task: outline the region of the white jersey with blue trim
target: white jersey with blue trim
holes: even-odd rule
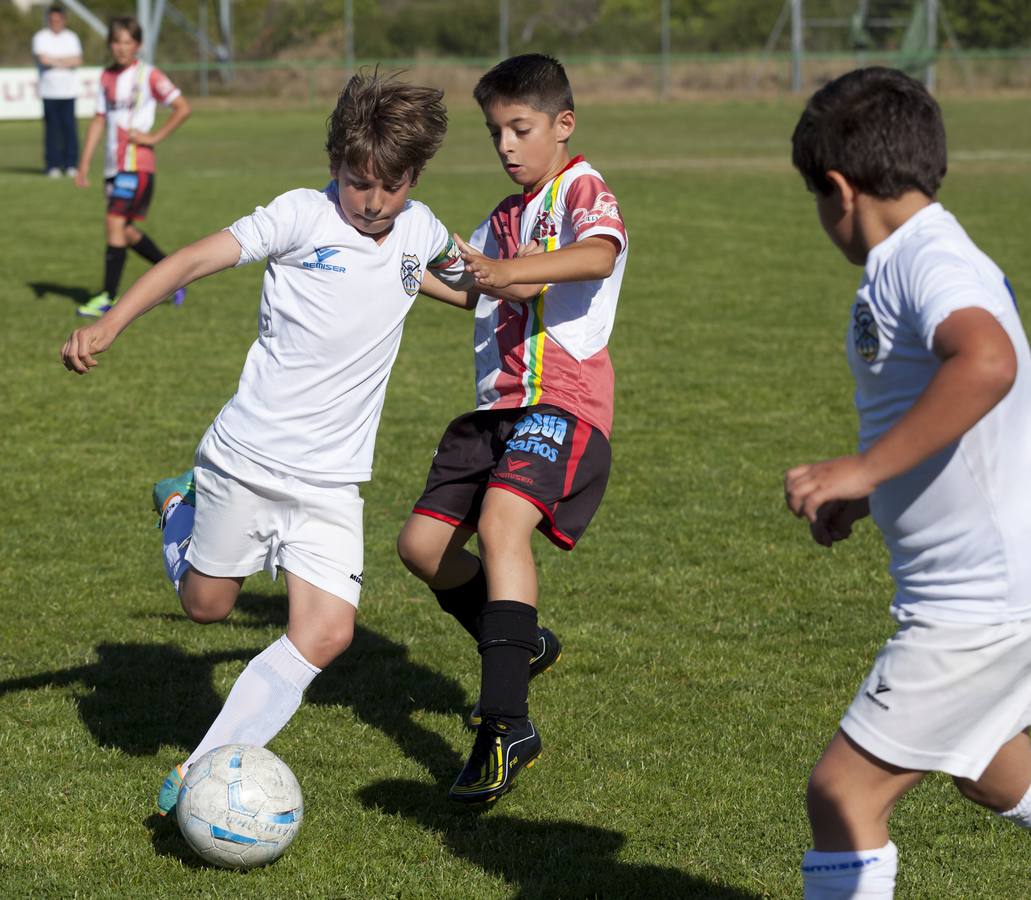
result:
[[[933,619],[988,624],[1031,618],[1031,356],[1012,290],[1000,268],[976,246],[952,215],[935,202],[917,213],[870,252],[853,306],[847,341],[848,360],[856,382],[855,399],[860,421],[860,450],[868,449],[912,407],[942,365],[932,349],[936,328],[954,311],[974,307],[988,310],[1007,332],[1019,362],[1016,380],[1006,397],[956,442],[904,474],[879,485],[870,498],[871,511],[891,554],[891,570],[897,589],[894,606]]]
[[[213,427],[220,438],[245,456],[269,468],[315,483],[348,483],[370,479],[375,439],[390,372],[398,351],[404,320],[414,301],[427,265],[450,284],[464,277],[464,267],[447,230],[424,204],[409,200],[382,244],[355,229],[341,213],[335,181],[322,191],[303,189],[289,191],[227,228],[241,245],[239,265],[267,258],[261,298],[257,339],[248,352],[237,391],[217,416]]]

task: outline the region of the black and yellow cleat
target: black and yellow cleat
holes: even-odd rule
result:
[[[542,744],[539,735],[529,718],[523,727],[515,727],[500,719],[486,717],[480,724],[470,757],[449,792],[449,799],[467,804],[492,802],[511,789],[515,777],[524,768],[532,767],[541,754]]]
[[[538,650],[531,658],[530,662],[529,677],[531,681],[537,676],[549,670],[561,658],[562,646],[555,634],[548,629],[541,627],[538,631]],[[481,722],[480,704],[478,700],[466,720],[468,728],[476,730]]]

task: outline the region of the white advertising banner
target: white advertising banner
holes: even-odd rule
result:
[[[24,68],[0,68],[0,120],[19,119],[42,119],[42,103],[37,94],[38,72],[34,66]],[[76,116],[80,118],[89,118],[95,114],[96,96],[102,71],[101,67],[79,67],[76,72],[79,89],[76,101]]]

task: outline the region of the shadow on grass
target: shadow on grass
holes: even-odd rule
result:
[[[50,295],[60,295],[79,305],[90,299],[92,295],[88,289],[82,287],[48,282],[28,282],[27,286],[33,291],[37,300],[43,299]]]
[[[163,745],[196,746],[224,703],[212,684],[214,667],[228,661],[250,661],[264,646],[193,655],[172,644],[101,644],[96,646],[97,662],[0,682],[0,696],[15,691],[82,685],[77,700],[80,717],[100,746],[116,748],[134,756],[155,755]],[[314,680],[306,695],[306,703],[351,708],[359,719],[388,735],[407,756],[421,765],[442,784],[464,763],[443,738],[412,720],[416,710],[458,715],[464,711],[468,700],[459,683],[408,659],[408,648],[362,626],[357,626],[351,648]],[[239,599],[234,624],[253,627],[286,626],[286,600],[244,593]]]
[[[570,821],[527,821],[499,814],[495,808],[476,814],[451,805],[434,786],[407,780],[388,780],[360,791],[358,797],[365,806],[416,822],[425,829],[439,833],[452,853],[517,886],[516,898],[587,897],[650,897],[705,898],[709,900],[753,900],[761,895],[724,887],[675,869],[621,862],[616,856],[627,839],[620,832]]]

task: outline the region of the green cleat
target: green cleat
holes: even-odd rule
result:
[[[179,475],[160,480],[154,485],[152,493],[153,508],[159,515],[158,527],[163,529],[166,514],[176,507],[179,503],[172,504],[177,499],[181,502],[185,502],[192,506],[195,506],[195,485],[192,468]]]
[[[166,816],[175,809],[179,792],[183,784],[184,770],[180,764],[170,771],[159,791],[157,802],[159,815]]]
[[[106,291],[98,294],[79,306],[77,310],[77,315],[81,317],[98,318],[108,311],[117,302],[109,296]]]
[[[466,804],[492,802],[510,790],[517,774],[524,768],[531,768],[541,754],[542,744],[538,733],[529,718],[522,727],[514,726],[503,720],[488,716],[480,724],[471,754],[448,795],[451,800]]]
[[[537,676],[549,670],[561,658],[562,646],[556,635],[548,629],[541,627],[538,631],[538,651],[531,657],[530,664],[529,677],[531,681]],[[466,719],[468,727],[474,730],[480,725],[481,721],[480,705],[478,701]]]

